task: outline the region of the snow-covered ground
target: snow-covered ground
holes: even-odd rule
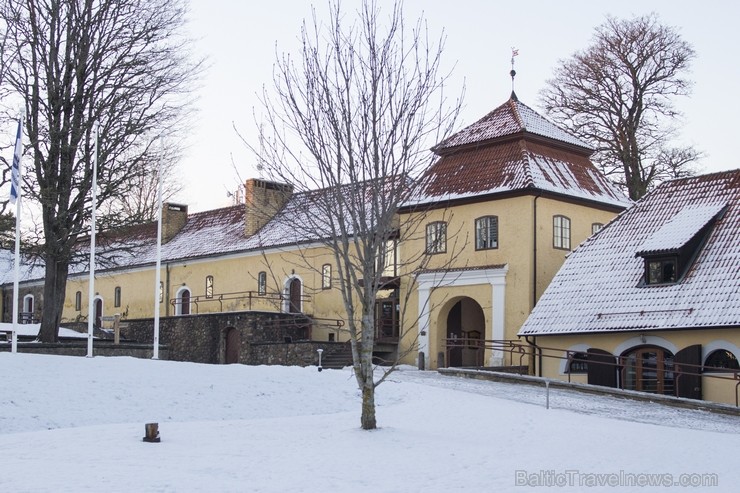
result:
[[[549,409],[545,408],[544,388],[461,379],[403,368],[377,389],[379,429],[368,433],[359,429],[360,398],[350,369],[316,372],[316,368],[224,366],[124,358],[82,358],[0,353],[0,492],[175,492],[206,491],[249,492],[417,492],[640,491],[735,492],[740,484],[740,468],[736,464],[740,441],[740,418],[664,407],[656,404],[552,390]],[[144,423],[159,422],[162,443],[143,443]],[[680,486],[683,480],[695,486]]]

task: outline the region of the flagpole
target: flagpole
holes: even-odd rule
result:
[[[88,306],[88,331],[87,358],[93,357],[93,340],[95,316],[94,282],[95,272],[95,252],[96,206],[97,184],[98,146],[98,140],[99,126],[98,122],[94,122],[93,126],[94,136],[94,146],[93,165],[92,188],[91,223],[90,240],[90,256]]]
[[[12,320],[11,353],[17,353],[17,336],[19,309],[19,299],[20,255],[20,224],[22,189],[21,185],[22,179],[22,164],[21,160],[23,131],[22,127],[25,114],[25,110],[21,110],[19,117],[15,148],[14,150],[13,167],[11,174],[11,201],[15,200],[16,210],[15,239],[14,278],[13,289],[13,311]]]
[[[159,157],[158,164],[158,171],[157,175],[158,181],[157,205],[158,209],[157,234],[156,262],[155,273],[154,308],[154,324],[153,347],[153,354],[152,359],[159,359],[160,299],[161,269],[161,248],[162,226],[162,188],[163,184],[162,169],[162,161],[164,153]],[[164,143],[160,140],[162,152],[164,150]]]

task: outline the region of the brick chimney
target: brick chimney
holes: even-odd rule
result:
[[[169,203],[164,203],[162,211],[162,244],[166,243],[179,233],[186,224],[188,216],[188,205]]]
[[[253,235],[266,224],[278,213],[291,197],[293,192],[293,185],[272,182],[260,179],[248,179],[245,184],[245,205],[246,209],[245,228],[245,235],[248,237]]]

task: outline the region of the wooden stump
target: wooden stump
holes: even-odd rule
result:
[[[147,442],[154,443],[160,442],[158,427],[158,423],[146,423],[145,426],[145,437],[143,437],[143,441]]]

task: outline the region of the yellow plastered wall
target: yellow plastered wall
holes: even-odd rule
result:
[[[687,347],[697,344],[702,344],[702,364],[714,349],[728,349],[740,360],[740,333],[735,329],[709,329],[707,330],[653,331],[607,334],[580,334],[568,336],[539,336],[536,341],[538,346],[544,347],[542,362],[542,376],[567,381],[568,377],[563,359],[567,350],[584,352],[589,348],[596,348],[604,350],[616,356],[620,356],[631,349],[643,346],[655,346],[667,349],[674,354]],[[702,399],[735,405],[736,399],[735,391],[737,383],[732,372],[726,373],[704,373],[702,379]],[[583,374],[572,374],[569,381],[587,383],[587,376]]]
[[[301,251],[295,249],[277,250],[264,254],[257,252],[162,264],[161,281],[164,286],[164,298],[160,304],[160,316],[176,315],[176,307],[172,304],[182,287],[191,291],[191,314],[249,310],[282,311],[285,305],[276,296],[262,297],[258,295],[258,272],[266,272],[266,292],[274,294],[283,292],[289,279],[295,276],[301,280],[304,297],[302,311],[315,317],[325,319],[344,319],[343,303],[337,284],[336,271],[332,255],[325,248],[312,248]],[[149,318],[153,316],[155,293],[155,269],[150,267],[96,273],[94,293],[103,299],[103,316],[122,314],[124,319]],[[69,277],[63,315],[63,321],[87,320],[88,310],[88,276]],[[334,332],[337,340],[347,340],[345,332],[321,326],[314,329],[313,339],[327,341],[329,332]],[[325,263],[332,266],[332,288],[322,289],[322,267]],[[206,298],[206,279],[209,275],[213,277],[213,298]],[[114,294],[116,286],[121,288],[121,307],[114,307]],[[75,299],[77,290],[83,294],[80,310],[76,310]]]
[[[591,235],[592,223],[606,224],[616,215],[616,211],[544,197],[523,195],[405,214],[401,219],[402,226],[400,256],[403,262],[402,269],[407,274],[418,270],[439,269],[471,269],[507,265],[505,295],[504,338],[508,340],[516,339],[517,332],[565,259],[569,250],[553,248],[553,215],[568,216],[571,226],[571,249]],[[430,297],[429,340],[430,362],[426,362],[428,367],[437,368],[438,352],[443,351],[447,313],[443,309],[445,299],[466,296],[479,301],[487,318],[486,339],[492,338],[490,326],[491,284],[484,283],[473,286],[443,288]],[[402,348],[407,350],[406,363],[414,364],[418,355],[414,347],[418,339],[419,295],[413,292],[401,294],[410,298],[404,313]],[[482,250],[475,249],[475,218],[489,215],[498,216],[498,248]],[[435,221],[447,221],[447,248],[445,253],[426,255],[426,225]],[[405,283],[405,289],[416,289],[412,283]]]

